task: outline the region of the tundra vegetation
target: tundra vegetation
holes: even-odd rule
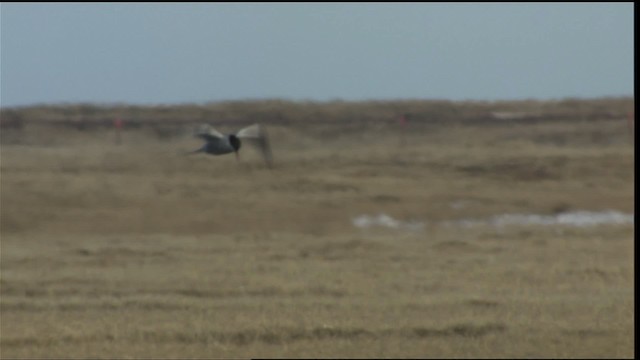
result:
[[[457,102],[434,100],[295,102],[274,99],[221,102],[197,105],[148,106],[76,104],[44,105],[1,109],[1,171],[0,354],[2,358],[214,358],[279,357],[630,358],[634,353],[634,223],[566,225],[523,224],[462,226],[464,219],[487,219],[500,214],[560,214],[578,211],[634,213],[634,145],[632,97],[538,101]],[[192,135],[193,127],[205,122],[226,133],[255,122],[267,125],[276,164],[269,170],[251,147],[241,148],[239,163],[233,156],[180,155],[201,145]],[[421,227],[355,226],[353,219],[364,214],[380,214]],[[114,129],[114,119],[123,119],[123,129]],[[397,119],[406,114],[404,126]]]

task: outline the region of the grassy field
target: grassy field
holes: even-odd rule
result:
[[[437,124],[411,123],[404,131],[392,123],[275,125],[269,126],[276,166],[268,170],[252,148],[242,148],[240,164],[233,156],[179,155],[200,145],[187,126],[163,138],[148,128],[127,129],[116,146],[114,130],[98,128],[85,130],[33,123],[2,131],[1,172],[0,354],[2,358],[96,358],[401,357],[514,358],[628,358],[634,356],[634,228],[632,224],[576,227],[523,225],[461,227],[451,221],[463,219],[485,219],[498,214],[554,214],[581,210],[634,212],[634,149],[625,119],[593,120]],[[356,216],[383,213],[402,221],[420,221],[425,227],[411,231],[401,228],[356,228],[352,221]]]

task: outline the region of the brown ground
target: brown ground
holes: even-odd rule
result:
[[[506,213],[550,214],[575,210],[634,212],[634,152],[625,120],[559,122],[472,124],[425,126],[413,124],[404,134],[388,124],[345,128],[335,125],[308,127],[270,126],[276,168],[267,170],[254,150],[243,148],[239,165],[232,156],[178,155],[201,145],[188,135],[161,139],[143,129],[126,131],[121,145],[114,145],[114,132],[105,130],[82,131],[30,125],[20,130],[4,130],[1,151],[1,357],[114,358],[333,357],[629,358],[634,355],[633,225],[606,225],[582,228],[529,226],[459,228],[444,225],[447,220],[488,217]],[[379,214],[426,223],[424,231],[354,227],[351,220],[360,214]]]

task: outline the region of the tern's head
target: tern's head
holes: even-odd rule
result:
[[[234,134],[230,134],[229,137],[229,141],[235,152],[238,152],[241,146],[241,142],[239,138],[235,135]]]

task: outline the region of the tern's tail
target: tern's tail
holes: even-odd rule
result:
[[[182,153],[182,155],[187,156],[185,155],[190,155],[198,153],[203,152],[203,149],[197,149],[197,150],[185,152]]]

